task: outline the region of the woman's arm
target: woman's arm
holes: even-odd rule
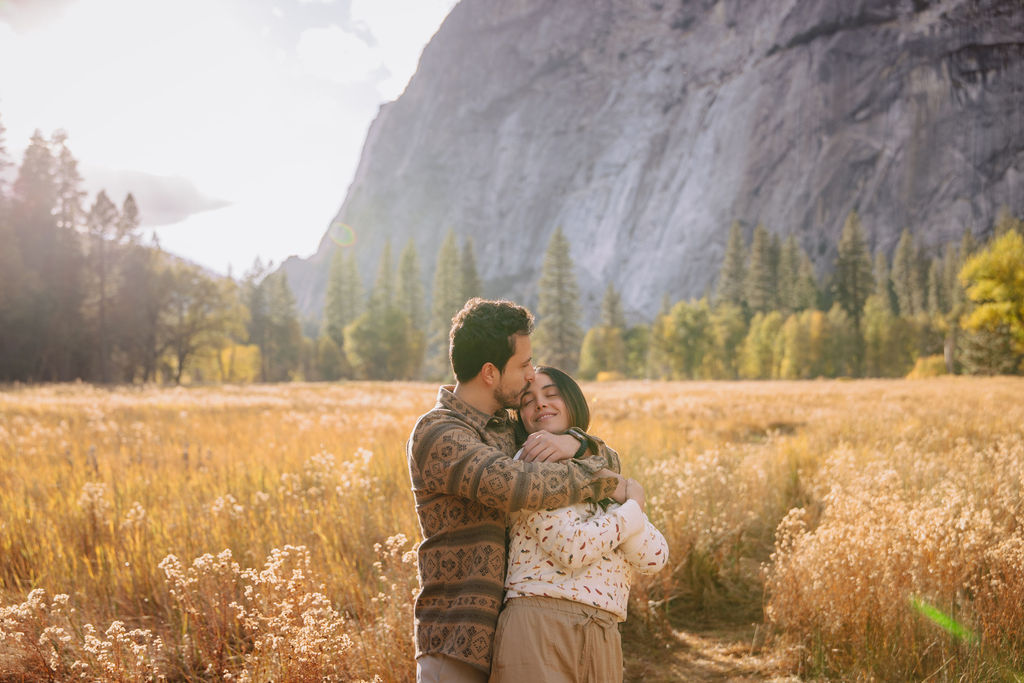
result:
[[[618,548],[627,539],[643,530],[644,515],[635,501],[627,501],[622,506],[596,515],[588,519],[582,519],[574,506],[533,513],[529,518],[530,530],[541,549],[555,561],[567,568],[578,569],[593,563],[597,558]]]
[[[642,530],[626,539],[619,547],[620,552],[629,564],[642,574],[653,574],[661,570],[668,561],[668,548],[666,540],[659,530],[644,516],[644,525]]]
[[[663,536],[643,514],[644,525],[642,530],[626,539],[619,548],[627,562],[642,574],[653,574],[663,568],[667,562],[668,556],[668,546]],[[637,504],[643,512],[646,500],[644,488],[635,479],[627,479],[625,485],[625,492],[629,501]]]

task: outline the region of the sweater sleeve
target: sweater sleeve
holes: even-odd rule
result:
[[[623,542],[619,549],[629,564],[641,574],[654,574],[661,570],[666,564],[668,560],[668,548],[666,540],[659,530],[641,513],[643,523],[641,529]]]
[[[522,509],[530,510],[561,507],[588,499],[599,500],[611,494],[617,485],[615,479],[597,476],[597,472],[604,464],[596,464],[600,456],[557,463],[527,463],[514,460],[502,451],[482,441],[477,433],[467,426],[446,422],[424,430],[416,429],[409,443],[411,472],[414,489],[429,493],[451,495],[477,501],[485,506],[509,512]]]
[[[597,469],[603,468],[607,468],[617,473],[621,473],[621,464],[619,456],[617,452],[608,446],[600,439],[590,434],[586,434],[588,441],[588,452],[596,454],[579,460],[592,462]]]
[[[585,519],[581,518],[577,510],[571,507],[535,513],[530,517],[531,531],[546,554],[561,565],[571,569],[579,569],[592,563],[602,555],[609,553],[622,544],[625,539],[639,532],[643,526],[645,516],[635,502],[628,501],[623,505]]]

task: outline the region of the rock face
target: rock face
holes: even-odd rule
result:
[[[891,252],[905,227],[927,246],[957,239],[966,227],[984,235],[1002,205],[1020,215],[1024,207],[1024,4],[1019,0],[686,0],[461,0],[423,53],[418,70],[401,98],[383,107],[368,133],[358,171],[335,221],[354,227],[362,275],[371,280],[385,239],[397,253],[411,237],[416,243],[428,292],[438,247],[447,230],[472,237],[487,296],[508,296],[534,307],[543,253],[554,229],[560,225],[571,243],[588,323],[594,319],[606,284],[615,284],[632,319],[651,318],[666,293],[673,300],[701,295],[714,285],[731,222],[739,220],[749,232],[759,222],[780,235],[794,233],[822,272],[830,268],[844,219],[853,208],[859,211],[872,248]],[[327,268],[336,243],[329,230],[314,257],[284,264],[302,310],[316,316],[322,311]]]

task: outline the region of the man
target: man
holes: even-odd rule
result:
[[[502,598],[506,564],[506,513],[516,510],[559,507],[586,499],[600,500],[613,494],[619,482],[614,473],[620,469],[617,455],[595,438],[583,443],[572,436],[537,432],[526,439],[522,461],[512,460],[516,447],[513,423],[506,409],[516,407],[533,376],[530,337],[534,320],[527,310],[510,302],[471,299],[455,317],[450,333],[450,359],[457,385],[440,387],[436,407],[418,420],[408,443],[408,463],[423,540],[418,549],[419,591],[414,605],[418,681],[486,681],[490,669],[492,642]]]

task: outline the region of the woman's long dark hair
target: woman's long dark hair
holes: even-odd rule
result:
[[[557,368],[549,366],[537,366],[534,370],[535,374],[545,374],[550,378],[558,390],[568,413],[568,419],[569,427],[575,427],[583,431],[588,430],[590,419],[590,412],[585,398],[581,389],[574,379],[566,373]],[[526,430],[520,411],[516,410],[516,416],[519,430],[525,440]]]

